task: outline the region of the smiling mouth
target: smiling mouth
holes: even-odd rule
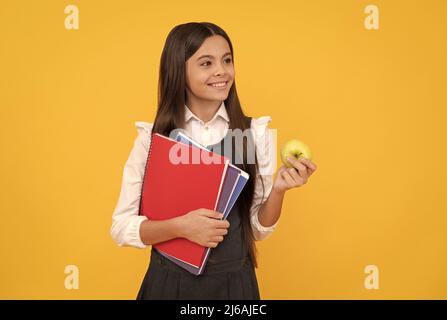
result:
[[[219,82],[211,84],[208,84],[208,86],[215,88],[223,88],[227,87],[228,81],[224,81],[226,82]]]

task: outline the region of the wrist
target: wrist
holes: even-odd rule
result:
[[[274,194],[279,196],[283,196],[285,195],[285,191],[287,190],[280,189],[273,187],[272,189],[272,193],[274,193]]]
[[[175,237],[178,238],[183,238],[185,237],[183,225],[183,216],[179,216],[172,219],[172,223]]]

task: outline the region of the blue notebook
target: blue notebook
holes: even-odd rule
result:
[[[244,171],[230,163],[228,168],[220,198],[219,197],[218,206],[216,211],[224,213],[223,219],[227,218],[237,200],[246,184],[250,176]],[[158,251],[163,256],[195,275],[199,275],[203,273],[211,248],[207,248],[205,252],[205,257],[200,268],[197,268],[165,253]],[[199,148],[208,149],[181,132],[176,134],[175,140],[186,144],[195,146]]]

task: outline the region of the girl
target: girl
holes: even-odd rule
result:
[[[149,265],[136,299],[261,299],[254,269],[257,265],[255,241],[264,239],[273,232],[278,222],[285,193],[289,189],[302,186],[316,169],[315,164],[305,159],[289,159],[295,168],[280,167],[273,182],[273,175],[267,172],[276,161],[276,154],[271,152],[273,144],[266,139],[270,117],[251,118],[246,116],[242,110],[236,90],[233,49],[231,41],[225,32],[213,23],[183,23],[172,29],[167,38],[160,62],[158,108],[154,123],[136,122],[138,135],[124,168],[120,197],[113,214],[111,234],[119,246],[130,246],[141,248],[178,237],[183,237],[204,246],[212,248],[203,275],[195,276],[164,257],[152,248]],[[211,149],[228,142],[230,129],[251,130],[241,152],[234,150],[234,141],[230,141],[233,148],[230,156],[233,163],[249,174],[250,178],[226,220],[220,220],[221,214],[215,211],[199,208],[176,218],[160,221],[151,221],[139,213],[141,187],[152,133],[158,133],[169,136],[172,131],[181,128],[195,140]],[[255,162],[247,162],[247,143],[257,145],[264,140],[266,152],[255,152]],[[235,163],[233,156],[243,160]]]

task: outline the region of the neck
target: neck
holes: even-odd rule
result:
[[[222,103],[222,101],[193,101],[187,100],[186,104],[191,111],[193,113],[200,119],[205,123],[211,120],[217,112],[219,108]]]

